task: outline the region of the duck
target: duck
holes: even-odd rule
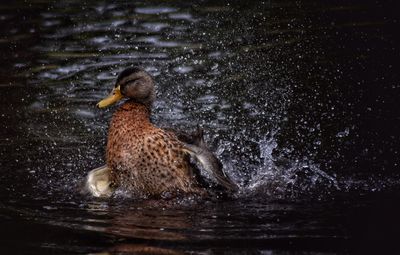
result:
[[[238,187],[223,170],[223,164],[208,147],[204,140],[204,131],[198,126],[196,131],[192,133],[166,128],[159,128],[150,121],[152,106],[156,98],[154,78],[142,68],[134,66],[127,68],[118,74],[114,87],[109,96],[99,102],[96,106],[101,109],[114,104],[121,100],[125,100],[113,114],[109,127],[106,150],[106,165],[92,170],[87,174],[85,185],[85,191],[95,197],[111,197],[118,188],[136,197],[149,198],[175,197],[181,195],[194,195],[203,197],[211,195],[209,188],[218,187],[227,192],[231,193],[237,191]],[[215,185],[209,183],[209,179],[203,173],[208,173]]]

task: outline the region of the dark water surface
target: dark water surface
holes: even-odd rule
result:
[[[395,2],[357,1],[198,1],[145,1],[137,2],[69,1],[65,3],[45,1],[12,1],[0,4],[0,183],[0,250],[18,254],[70,253],[209,254],[284,254],[359,253],[396,254],[400,238],[399,202],[400,98],[398,22]],[[223,163],[226,171],[240,186],[240,192],[230,201],[138,201],[121,195],[109,200],[99,200],[80,196],[75,189],[88,171],[103,164],[108,122],[115,107],[105,110],[96,109],[95,104],[108,93],[118,72],[131,65],[140,65],[153,75],[158,85],[153,120],[159,126],[194,130],[198,122],[206,131],[206,139]]]

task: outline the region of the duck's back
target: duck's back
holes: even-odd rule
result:
[[[182,149],[182,145],[178,140],[174,134],[162,130],[152,125],[149,120],[149,112],[144,105],[128,101],[115,112],[109,129],[107,149],[107,163],[111,170],[111,181],[121,187],[140,196],[155,196],[170,192],[201,193],[202,191],[198,186],[191,170],[188,157]]]

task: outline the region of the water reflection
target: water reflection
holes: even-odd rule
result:
[[[110,253],[103,253],[105,254],[126,253],[131,254],[129,253],[136,254],[149,254],[174,255],[178,255],[185,254],[184,252],[171,249],[162,248],[139,244],[122,244],[114,247],[109,250]]]

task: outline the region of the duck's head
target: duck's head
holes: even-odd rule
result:
[[[155,99],[155,93],[154,82],[151,76],[147,72],[140,68],[136,67],[132,67],[124,70],[118,75],[114,88],[108,97],[100,101],[97,105],[99,108],[103,108],[115,103],[120,100],[124,98],[128,98],[134,100],[135,102],[143,104],[150,108]]]

